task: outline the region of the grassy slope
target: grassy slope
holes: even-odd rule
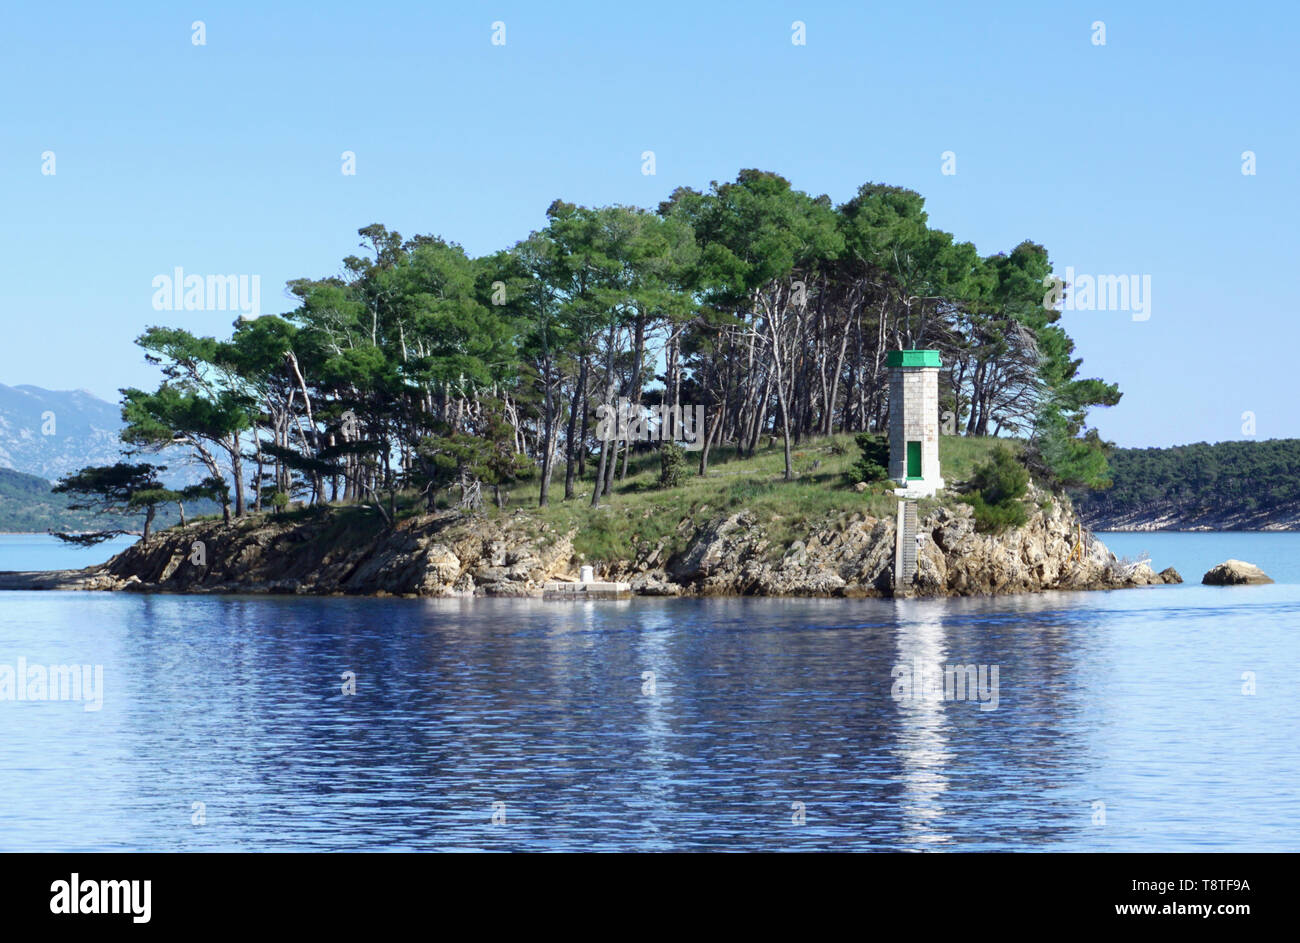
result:
[[[659,460],[656,452],[635,456],[627,478],[596,510],[589,506],[591,483],[584,480],[575,492],[581,497],[563,502],[563,467],[552,485],[552,506],[536,509],[537,482],[524,482],[514,488],[506,513],[523,506],[535,520],[549,524],[551,533],[575,530],[574,550],[592,562],[633,558],[637,545],[670,537],[670,553],[684,549],[684,539],[676,533],[684,516],[703,521],[747,510],[765,523],[776,554],[807,533],[811,522],[860,513],[879,518],[893,516],[897,505],[892,482],[876,483],[864,493],[855,493],[849,471],[860,455],[850,434],[807,440],[793,450],[794,482],[783,481],[784,461],[782,443],[758,451],[752,458],[736,459],[734,448],[713,449],[707,477],[698,477],[698,453],[687,453],[691,473],[677,490],[658,489]],[[999,442],[1019,449],[1018,441],[943,436],[940,443],[941,471],[950,486],[969,477],[975,465]],[[950,492],[920,503],[922,514],[933,505],[955,500]]]

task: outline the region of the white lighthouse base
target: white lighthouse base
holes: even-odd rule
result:
[[[942,490],[945,486],[945,482],[942,478],[920,479],[898,483],[904,486],[894,490],[893,494],[898,497],[908,499],[915,499],[933,496],[938,490]]]

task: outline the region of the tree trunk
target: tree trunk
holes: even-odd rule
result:
[[[232,475],[235,489],[235,517],[241,517],[245,515],[244,483],[242,477],[242,461],[240,437],[237,431],[231,434],[233,446],[230,451]]]
[[[542,376],[544,399],[542,442],[539,444],[542,455],[541,476],[538,507],[548,506],[551,474],[554,461],[556,431],[555,400],[553,386],[551,361],[549,355],[544,358],[542,366]]]
[[[579,374],[574,386],[567,431],[566,454],[565,499],[572,499],[574,495],[575,467],[579,461],[579,446],[578,425],[580,414],[582,418],[582,443],[585,443],[585,434],[586,430],[584,401],[587,378],[587,360],[585,354],[580,357]]]

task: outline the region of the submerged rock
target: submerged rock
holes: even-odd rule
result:
[[[1250,563],[1233,559],[1229,559],[1213,568],[1205,574],[1202,580],[1202,584],[1219,586],[1265,584],[1275,582],[1258,567]]]

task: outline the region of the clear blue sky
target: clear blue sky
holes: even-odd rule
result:
[[[1105,436],[1127,446],[1241,438],[1241,413],[1256,413],[1258,438],[1300,436],[1293,362],[1300,344],[1295,285],[1300,188],[1297,59],[1300,17],[1295,3],[764,3],[205,3],[13,4],[0,31],[0,239],[1,383],[87,389],[114,401],[118,387],[156,382],[131,341],[149,323],[175,323],[203,333],[227,332],[230,313],[154,312],[152,277],[173,271],[260,274],[263,313],[287,311],[286,279],[336,273],[364,224],[444,235],[478,254],[508,245],[541,225],[551,200],[654,206],[677,185],[704,187],[750,166],[780,172],[800,188],[844,202],[867,180],[911,187],[925,195],[932,222],[991,254],[1029,238],[1047,245],[1058,271],[1152,276],[1151,319],[1135,323],[1127,312],[1068,312],[1064,318],[1090,373],[1120,382],[1125,401],[1093,417]],[[1242,151],[1256,152],[1258,175],[1242,176]],[[191,21],[205,21],[207,46],[191,44]],[[641,151],[656,152],[657,175],[641,174]],[[943,151],[957,153],[957,175],[940,174]],[[357,175],[340,173],[342,151],[356,152]],[[806,22],[806,47],[791,44],[792,21]],[[41,175],[41,153],[55,151],[57,175]],[[490,44],[495,20],[506,22],[506,46]],[[1093,21],[1105,21],[1106,46],[1092,45]]]

